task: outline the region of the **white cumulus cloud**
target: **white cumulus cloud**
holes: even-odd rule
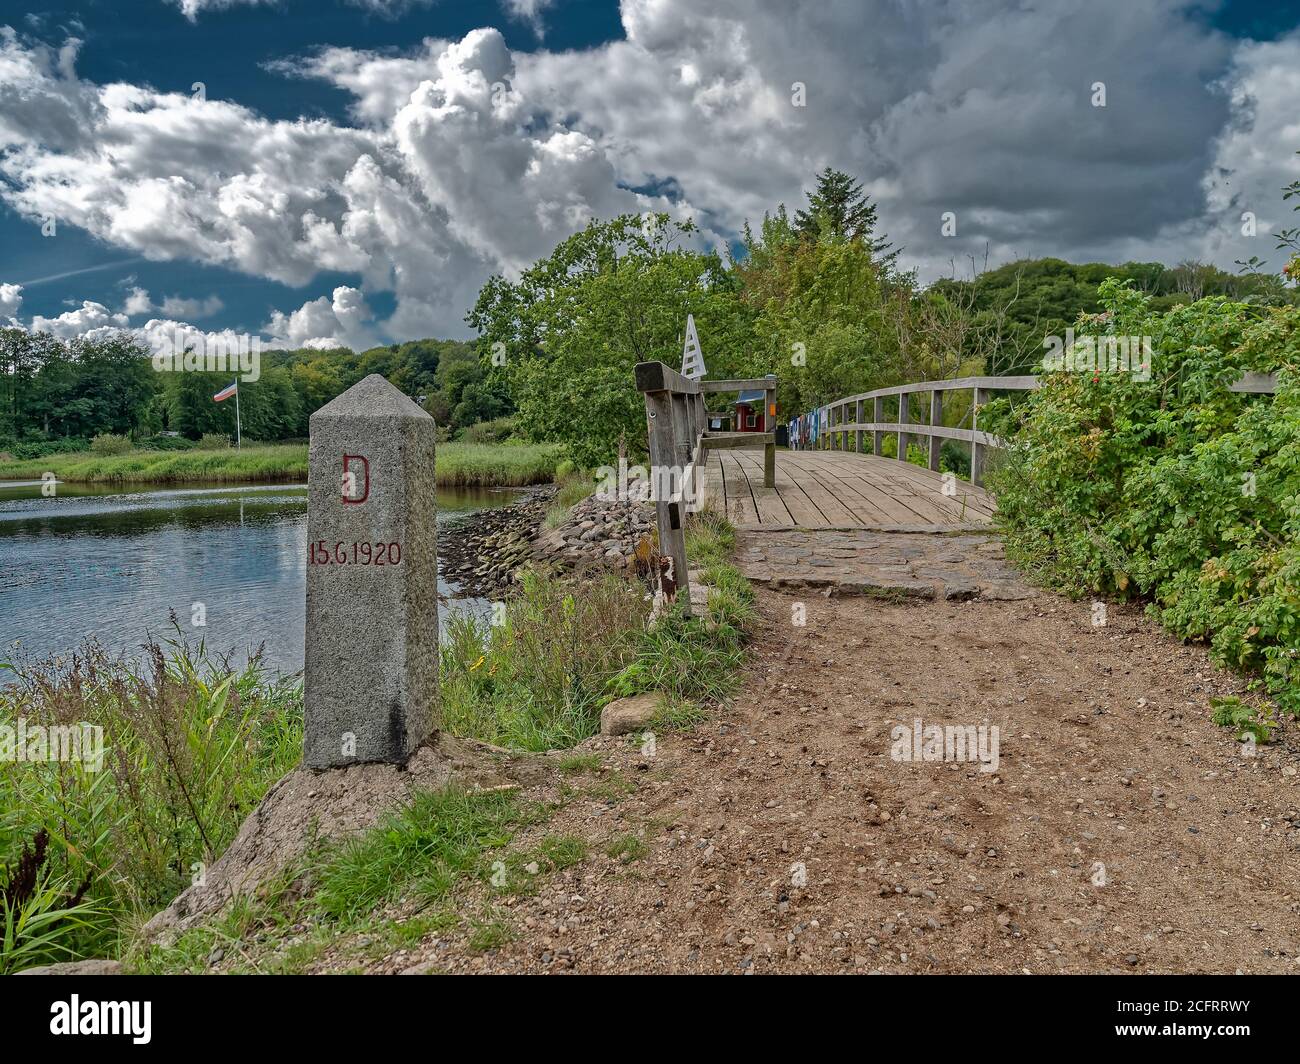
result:
[[[112,312],[101,303],[85,300],[79,308],[65,312],[54,319],[38,315],[32,317],[31,328],[34,332],[48,332],[62,339],[69,339],[106,328],[126,328],[129,323],[126,314]]]
[[[799,206],[817,171],[829,165],[858,175],[878,202],[881,226],[927,279],[989,247],[992,264],[1031,254],[1090,259],[1207,257],[1225,267],[1254,253],[1269,259],[1273,242],[1240,234],[1242,211],[1256,211],[1261,233],[1288,220],[1278,187],[1297,176],[1300,34],[1265,43],[1233,41],[1190,15],[1183,0],[1096,0],[1085,7],[1065,0],[878,0],[621,0],[624,39],[585,49],[512,53],[497,29],[476,29],[458,40],[427,39],[406,53],[333,47],[275,64],[281,75],[323,79],[352,97],[347,120],[273,120],[232,100],[200,99],[127,83],[96,84],[76,73],[77,41],[51,49],[0,27],[0,197],[33,223],[49,216],[147,259],[200,261],[301,287],[326,271],[359,277],[355,287],[274,314],[266,329],[284,342],[361,344],[429,335],[464,336],[464,313],[489,273],[514,274],[592,218],[659,208],[700,223],[707,243],[722,244],[779,202]],[[131,294],[131,313],[190,319],[204,308]],[[537,20],[550,6],[539,0],[504,0],[508,15]],[[376,293],[393,293],[395,311],[382,321],[360,309]],[[191,18],[226,0],[174,0]],[[1106,107],[1092,106],[1093,85],[1106,85]],[[942,235],[945,212],[955,215],[957,236]]]
[[[24,286],[10,283],[0,283],[0,318],[15,319],[23,301],[22,291]]]

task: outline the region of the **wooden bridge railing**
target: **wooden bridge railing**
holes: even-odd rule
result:
[[[685,591],[684,609],[690,616],[690,593],[684,533],[686,513],[697,509],[701,495],[702,473],[709,449],[764,446],[764,485],[775,488],[775,403],[776,377],[706,381],[688,379],[662,362],[642,362],[635,366],[636,388],[645,395],[652,495],[655,502],[661,554],[672,558],[673,570],[664,586],[667,595]],[[764,391],[765,432],[710,432],[704,396],[713,392]]]
[[[979,410],[996,391],[1027,391],[1040,387],[1039,377],[1031,376],[970,377],[916,383],[883,388],[837,400],[820,409],[827,409],[828,425],[818,440],[831,449],[848,450],[848,434],[853,433],[856,453],[863,453],[863,433],[872,432],[872,454],[881,455],[885,434],[898,434],[897,459],[906,462],[910,437],[923,436],[929,439],[928,467],[939,472],[941,446],[944,439],[965,441],[971,444],[971,483],[982,485],[987,447],[1004,447],[1006,441],[976,428]],[[973,390],[971,428],[947,427],[942,424],[944,393],[959,390]],[[1262,394],[1272,393],[1276,387],[1276,374],[1248,373],[1230,387],[1231,391]],[[928,422],[912,422],[909,395],[929,394]],[[898,418],[892,422],[884,422],[884,399],[898,396]],[[864,405],[872,402],[872,420],[864,421]]]

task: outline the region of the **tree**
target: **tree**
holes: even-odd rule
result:
[[[794,230],[802,238],[817,240],[835,239],[862,240],[876,257],[890,264],[897,258],[898,252],[888,250],[893,246],[883,237],[876,239],[877,208],[863,191],[861,184],[845,173],[828,167],[817,175],[817,189],[808,195],[809,208],[795,212]]]
[[[576,462],[591,465],[613,458],[621,434],[633,448],[645,449],[646,429],[643,399],[632,386],[635,363],[659,359],[675,367],[679,365],[686,314],[695,316],[711,377],[732,375],[748,345],[752,315],[737,297],[737,285],[717,255],[679,246],[695,236],[695,226],[661,215],[627,215],[608,221],[595,221],[557,246],[551,255],[525,270],[517,282],[497,276],[488,280],[466,319],[480,334],[480,349],[486,359],[496,351],[505,355],[504,373],[518,408],[520,426],[531,438],[563,441]]]

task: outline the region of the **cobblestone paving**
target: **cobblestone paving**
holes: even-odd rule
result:
[[[934,534],[862,530],[763,530],[738,531],[736,561],[749,580],[777,589],[817,589],[829,595],[877,595],[944,600],[1016,600],[1034,597],[1035,593],[1004,559],[1003,547],[997,536],[986,534]]]

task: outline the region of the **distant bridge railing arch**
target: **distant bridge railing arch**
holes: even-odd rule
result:
[[[942,443],[946,438],[971,444],[971,482],[979,487],[983,482],[987,448],[1005,447],[1006,441],[976,428],[979,409],[988,403],[995,392],[1036,390],[1040,385],[1039,376],[1021,376],[968,377],[891,386],[838,399],[791,421],[790,446],[794,449],[826,448],[849,451],[849,433],[853,433],[855,451],[863,454],[863,434],[872,434],[871,454],[882,456],[885,435],[892,434],[898,437],[897,460],[906,461],[912,436],[928,438],[928,467],[938,473]],[[942,425],[944,396],[951,391],[973,391],[971,428],[951,427]],[[1232,391],[1263,394],[1273,393],[1276,386],[1276,375],[1251,373],[1230,387]],[[912,421],[910,395],[928,395],[928,421]],[[893,422],[885,421],[885,399],[898,396],[898,417]],[[864,418],[867,403],[871,403],[871,421]]]

